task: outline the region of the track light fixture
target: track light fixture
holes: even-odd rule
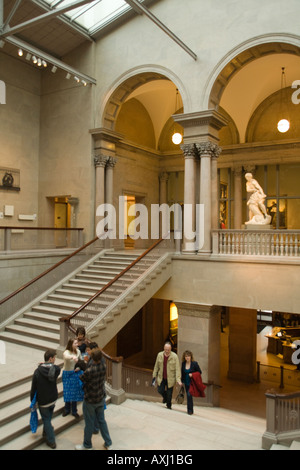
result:
[[[38,56],[36,50],[30,49],[28,45],[23,47],[18,47],[23,45],[23,41],[18,41],[18,43],[12,43],[18,48],[17,51],[19,57],[23,57],[25,52],[26,56],[25,57],[27,61],[32,61],[33,64],[40,68],[47,68],[49,63],[47,57],[46,53],[46,59]],[[89,84],[95,83],[92,78],[90,82],[84,75],[82,76],[79,74],[73,75],[72,71],[67,73],[65,78],[69,79],[73,76],[74,80],[79,84],[81,83],[85,87]],[[57,69],[61,68],[66,71],[69,69],[63,66],[61,67],[58,60],[54,59],[52,63],[50,58],[51,72],[56,74]],[[5,45],[5,41],[0,40],[0,49]]]

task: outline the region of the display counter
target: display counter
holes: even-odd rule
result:
[[[267,352],[277,355],[280,354],[283,356],[283,361],[286,363],[292,364],[292,355],[295,349],[293,342],[300,339],[300,327],[274,327],[271,332],[265,336],[268,340]]]

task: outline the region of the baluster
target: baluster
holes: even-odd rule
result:
[[[271,237],[271,241],[270,239],[271,243],[271,256],[274,256],[274,247],[275,243],[274,242],[275,237],[272,233]]]
[[[295,243],[294,250],[295,256],[298,256],[298,236],[299,235],[295,234]]]
[[[266,237],[264,233],[261,236],[261,244],[262,242],[261,250],[261,254],[263,255],[267,254],[265,252],[265,237]]]
[[[275,238],[276,248],[276,256],[280,255],[279,254],[279,237],[277,234]]]
[[[249,235],[248,232],[244,238],[244,254],[248,255],[249,253]]]
[[[225,253],[228,254],[230,253],[230,247],[231,237],[230,233],[227,233],[226,244],[226,249]]]
[[[240,249],[241,237],[240,233],[237,233],[236,236],[237,243],[236,246],[236,254],[239,254],[240,253]]]
[[[219,238],[219,254],[222,254],[223,252],[223,244],[224,234],[223,232],[219,232],[218,234]]]
[[[292,256],[293,254],[293,234],[291,234],[289,240],[289,256]]]
[[[261,254],[261,235],[257,233],[256,236],[256,254],[259,255]]]
[[[235,233],[233,233],[232,236],[231,252],[231,254],[235,254]]]
[[[251,255],[252,253],[253,238],[253,234],[250,233],[248,239],[248,254]]]
[[[284,252],[284,238],[283,234],[281,234],[280,239],[280,255],[282,256]]]
[[[269,256],[270,254],[270,238],[269,234],[267,234],[265,235],[266,239],[266,255]]]

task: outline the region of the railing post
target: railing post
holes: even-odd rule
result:
[[[11,249],[11,229],[7,227],[4,230],[4,251],[10,251]]]
[[[60,359],[61,358],[63,357],[63,353],[66,348],[66,347],[68,340],[68,325],[66,321],[60,320],[60,343],[58,348],[57,349],[57,355]]]
[[[260,361],[257,361],[257,377],[256,379],[257,383],[260,383]]]
[[[280,388],[284,388],[284,368],[281,364],[280,369]]]
[[[118,405],[122,403],[126,400],[125,392],[123,388],[122,387],[122,370],[123,364],[122,360],[117,362],[113,361],[112,364],[112,385],[110,390],[109,391],[112,403]]]
[[[213,231],[212,234],[212,254],[218,254],[219,248],[219,232],[217,231]]]
[[[272,444],[277,443],[277,439],[276,435],[277,431],[277,415],[276,411],[277,407],[277,399],[275,390],[271,390],[266,393],[266,430],[262,437],[262,448],[267,449],[271,448]]]

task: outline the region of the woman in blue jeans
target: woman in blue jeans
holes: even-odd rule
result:
[[[193,355],[191,351],[185,350],[182,356],[181,379],[182,383],[186,386],[185,387],[187,398],[187,411],[189,415],[193,415],[193,397],[190,395],[189,390],[192,374],[192,373],[197,372],[202,373],[200,368],[198,362],[194,361]]]

